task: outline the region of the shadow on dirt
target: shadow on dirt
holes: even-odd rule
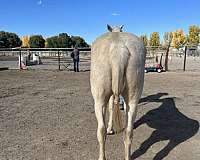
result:
[[[169,141],[167,145],[156,154],[153,159],[156,160],[160,160],[167,156],[176,146],[192,137],[197,133],[199,129],[199,125],[198,121],[191,119],[187,117],[179,111],[176,107],[174,99],[176,99],[175,97],[171,97],[163,98],[161,97],[169,94],[167,93],[156,93],[158,94],[148,96],[140,100],[140,103],[158,102],[163,103],[157,108],[149,111],[134,124],[134,128],[136,128],[143,124],[147,124],[147,125],[152,128],[156,130],[152,132],[152,133],[150,137],[144,141],[138,149],[132,154],[131,159],[133,160],[139,157],[147,152],[148,149],[153,145],[158,142],[168,140]]]

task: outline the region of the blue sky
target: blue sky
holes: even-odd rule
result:
[[[56,35],[64,31],[70,35],[78,35],[84,38],[89,44],[98,36],[105,32],[106,32],[106,24],[117,25],[124,24],[124,31],[133,33],[137,35],[146,34],[149,36],[151,32],[155,31],[159,32],[161,37],[165,31],[173,31],[180,28],[182,28],[186,34],[188,31],[188,27],[193,24],[200,26],[200,0],[126,0],[0,0],[0,30],[18,33],[19,36],[27,35],[40,34],[46,37]]]

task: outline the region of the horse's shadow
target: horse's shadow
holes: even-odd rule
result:
[[[163,103],[157,108],[152,110],[151,110],[145,114],[145,115],[135,122],[134,127],[135,128],[136,128],[143,124],[147,124],[151,128],[155,129],[152,133],[150,137],[144,141],[138,149],[132,154],[131,159],[133,160],[139,157],[145,153],[152,145],[160,141],[164,141],[167,140],[169,141],[167,145],[157,153],[153,159],[156,160],[160,160],[167,156],[172,149],[174,148],[179,144],[185,141],[193,136],[197,133],[199,129],[199,125],[198,121],[188,118],[177,109],[174,101],[175,97],[163,98],[161,97],[169,94],[165,93],[159,93],[157,94],[148,96],[140,100],[140,103],[157,102]]]

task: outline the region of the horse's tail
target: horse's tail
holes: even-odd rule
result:
[[[122,46],[120,45],[116,47],[114,51],[115,51],[115,55],[112,62],[112,89],[114,98],[114,102],[113,121],[113,126],[116,133],[118,133],[122,131],[123,129],[122,117],[120,109],[119,100],[119,96],[122,92],[124,88],[125,82],[124,83],[125,77],[125,72],[127,67],[128,61],[130,55],[128,50],[126,46]]]

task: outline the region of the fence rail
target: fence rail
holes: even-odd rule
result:
[[[26,56],[31,53],[31,55],[36,54],[40,56],[43,63],[43,65],[33,66],[29,67],[31,68],[44,69],[50,68],[51,69],[57,69],[62,70],[62,66],[66,67],[73,64],[70,54],[72,52],[73,48],[0,48],[0,68],[5,66],[11,68],[21,68],[21,66],[19,66],[20,62],[22,61],[24,56]],[[200,54],[199,50],[197,46],[184,46],[183,48],[179,50],[171,49],[168,56],[169,58],[169,65],[174,66],[170,68],[176,69],[175,68],[186,70],[186,66],[193,68],[190,66],[194,66],[194,68],[196,68],[194,64],[199,64],[199,58],[198,58]],[[147,46],[147,58],[146,62],[149,63],[155,63],[155,61],[160,62],[165,63],[166,52],[166,48],[162,47],[157,47]],[[87,68],[89,68],[90,62],[90,57],[91,49],[89,48],[79,48],[80,53],[80,57],[82,58],[81,64],[87,63]],[[178,62],[176,66],[176,64],[175,60]],[[159,60],[162,55],[162,57],[160,61]],[[197,58],[192,58],[195,57]]]
[[[73,48],[0,48],[0,55],[5,56],[19,56],[20,53],[23,54],[31,53],[35,53],[41,56],[48,57],[58,56],[58,51],[61,56],[68,56],[73,50]],[[89,53],[90,53],[91,49],[89,48],[78,48],[81,54],[85,55]]]
[[[16,68],[23,69],[23,63],[28,61],[26,60],[31,58],[27,56],[30,54],[33,60],[33,55],[36,55],[40,57],[39,61],[41,61],[40,65],[36,65],[30,66],[27,68],[47,69],[57,69],[61,70],[63,66],[65,69],[67,65],[68,66],[73,63],[72,62],[70,55],[73,50],[73,48],[0,48],[0,68],[7,67],[11,68],[16,69]],[[90,48],[78,48],[80,52],[80,57],[90,57]],[[35,64],[31,62],[30,62],[29,64]],[[29,63],[24,63],[27,64]],[[38,64],[40,63],[35,63]]]

